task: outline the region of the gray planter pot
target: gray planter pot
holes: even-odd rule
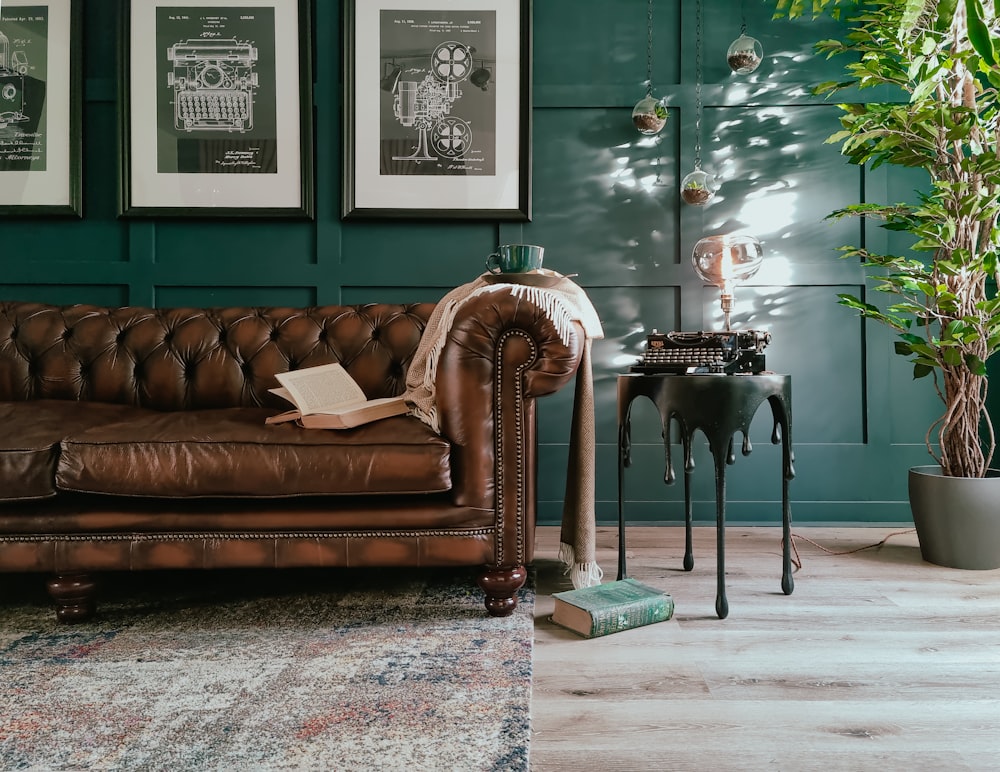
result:
[[[1000,568],[1000,470],[990,469],[985,478],[959,478],[942,476],[939,465],[914,467],[909,470],[909,499],[923,559],[934,564],[954,568],[982,570]]]

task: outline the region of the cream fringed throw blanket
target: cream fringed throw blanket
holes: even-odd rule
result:
[[[591,359],[591,340],[604,337],[603,329],[597,313],[583,289],[567,278],[548,288],[516,284],[497,284],[481,278],[452,290],[438,304],[430,317],[408,373],[405,398],[412,407],[411,413],[436,431],[441,431],[435,401],[435,383],[438,358],[458,310],[468,300],[483,293],[504,289],[533,303],[545,311],[554,324],[559,335],[566,343],[573,321],[580,321],[585,331],[584,351],[577,375],[561,533],[560,557],[571,574],[573,586],[578,588],[599,584],[603,574],[595,559],[595,438],[593,381]],[[555,272],[543,270],[544,274],[559,277]]]

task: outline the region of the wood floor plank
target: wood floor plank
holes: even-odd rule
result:
[[[914,534],[886,528],[798,528],[795,542],[801,564],[790,597],[780,591],[780,530],[776,528],[729,528],[727,535],[726,584],[731,616],[721,621],[715,615],[715,530],[695,528],[695,570],[681,571],[682,528],[629,528],[629,575],[671,593],[678,608],[672,620],[588,641],[551,623],[552,593],[570,588],[557,560],[558,528],[539,528],[536,566],[537,588],[531,758],[533,770],[879,770],[1000,770],[1000,571],[957,571],[923,563]],[[617,530],[598,530],[598,559],[611,580],[617,566]]]

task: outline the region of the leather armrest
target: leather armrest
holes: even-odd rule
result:
[[[442,433],[453,443],[452,467],[455,504],[494,509],[506,528],[513,520],[534,522],[535,439],[534,398],[555,392],[573,379],[582,357],[585,337],[582,326],[574,322],[566,344],[562,341],[552,320],[535,304],[504,289],[478,295],[461,305],[438,363],[436,389]],[[499,556],[498,563],[513,563]]]

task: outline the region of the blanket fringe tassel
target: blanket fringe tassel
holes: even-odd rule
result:
[[[579,589],[601,584],[603,576],[603,570],[596,562],[586,563],[576,563],[573,547],[563,541],[559,548],[559,559],[565,567],[564,574],[570,575],[573,587]]]

